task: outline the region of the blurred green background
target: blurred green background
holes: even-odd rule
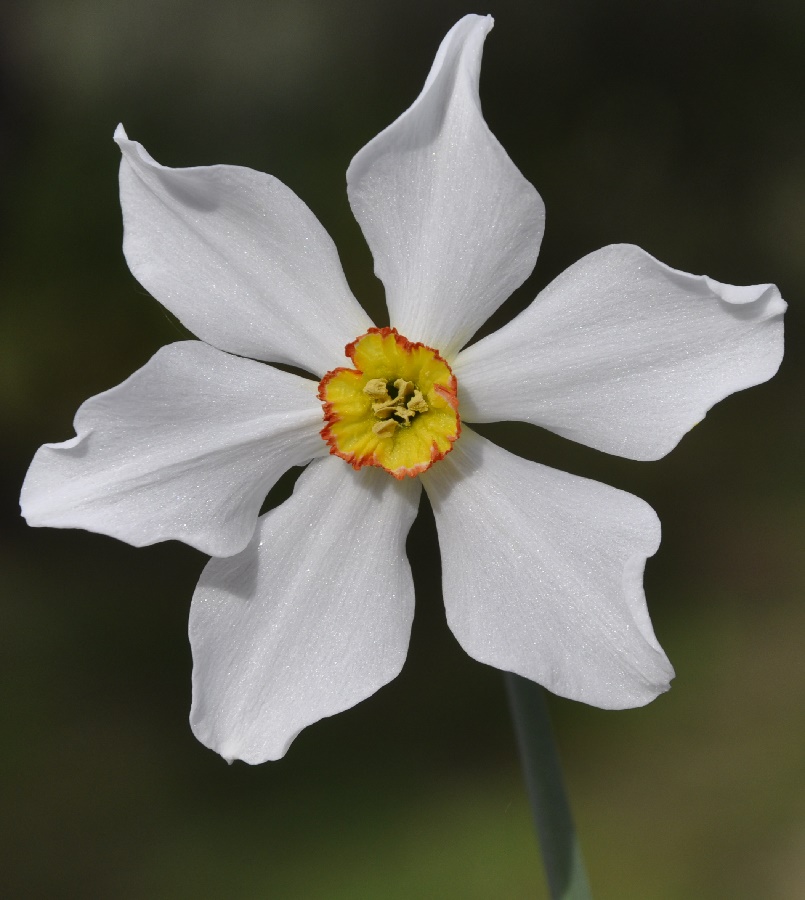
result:
[[[441,605],[435,529],[426,505],[409,537],[419,601],[409,658],[402,676],[366,703],[304,731],[283,761],[254,768],[226,764],[195,741],[187,725],[191,662],[186,636],[187,606],[205,558],[174,542],[138,551],[96,534],[27,529],[18,515],[17,495],[28,462],[40,443],[72,437],[72,416],[82,400],[119,382],[182,331],[129,275],[122,254],[114,128],[119,121],[164,164],[237,163],[273,173],[299,194],[336,239],[353,291],[383,324],[382,290],[346,200],[344,173],[351,156],[416,98],[443,33],[465,12],[492,12],[498,21],[486,48],[481,94],[488,124],[547,203],[547,231],[536,273],[491,322],[504,322],[572,261],[609,242],[636,242],[670,265],[739,285],[775,281],[789,302],[787,358],[776,380],[723,402],[669,457],[652,465],[618,460],[526,426],[485,427],[484,433],[522,455],[632,491],[652,503],[664,523],[663,547],[647,567],[646,586],[656,631],[678,672],[673,690],[645,709],[615,713],[550,699],[595,896],[612,900],[805,897],[805,560],[802,300],[805,283],[805,6],[800,2],[497,1],[489,10],[446,0],[372,3],[365,0],[28,0],[0,7],[2,205],[0,209],[2,484],[0,715],[2,896],[13,898],[479,898],[529,898],[545,896],[499,673],[467,659],[447,630]],[[291,475],[273,493],[290,491]]]

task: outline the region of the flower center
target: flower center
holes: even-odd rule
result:
[[[372,410],[379,421],[372,426],[372,431],[382,437],[391,437],[399,425],[410,427],[412,419],[419,413],[428,412],[429,408],[422,393],[412,382],[399,378],[391,386],[379,378],[370,380],[363,389],[363,392],[373,399]]]
[[[374,328],[347,346],[345,352],[356,368],[338,368],[328,373],[320,383],[319,397],[323,402],[325,425],[321,432],[332,453],[346,460],[356,469],[369,465],[381,467],[398,479],[419,474],[444,457],[460,434],[456,380],[445,360],[433,348],[409,341],[391,328]]]

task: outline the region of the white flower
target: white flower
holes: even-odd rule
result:
[[[314,216],[288,188],[267,174],[230,166],[171,169],[161,166],[118,128],[125,256],[139,282],[201,339],[166,346],[123,384],[85,402],[75,418],[76,438],[39,449],[22,490],[22,507],[30,525],[88,528],[140,546],[175,537],[212,555],[193,598],[189,632],[194,654],[192,726],[200,740],[226,757],[254,763],[281,757],[302,727],[360,702],[397,675],[405,659],[415,601],[404,544],[424,484],[435,513],[443,564],[443,591],[449,625],[466,652],[482,662],[523,675],[560,694],[608,709],[643,705],[667,688],[673,671],[653,633],[642,589],[643,564],[659,547],[660,523],[648,504],[624,492],[518,458],[464,427],[460,437],[420,476],[393,478],[371,463],[355,472],[322,440],[323,416],[315,382],[242,357],[291,364],[322,377],[347,363],[343,348],[373,326],[347,287],[334,245]],[[347,171],[349,198],[385,286],[391,323],[403,337],[439,351],[456,377],[462,422],[526,420],[600,450],[634,459],[661,458],[724,395],[770,379],[781,361],[783,301],[774,285],[735,287],[670,269],[635,246],[616,245],[588,255],[549,285],[523,313],[494,334],[462,350],[477,329],[532,271],[545,221],[542,202],[486,127],[478,99],[479,62],[492,19],[467,15],[445,37],[419,99],[357,155]],[[376,378],[357,393],[376,442],[414,434],[408,419],[424,423],[440,400],[407,378],[399,389]],[[257,519],[265,494],[285,470],[310,461],[288,502]]]

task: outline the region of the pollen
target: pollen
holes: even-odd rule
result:
[[[362,391],[377,402],[372,402],[372,410],[377,418],[385,421],[373,425],[373,431],[381,436],[392,436],[396,428],[387,426],[399,424],[409,427],[417,413],[427,412],[429,408],[420,390],[411,382],[401,378],[395,381],[391,388],[380,379],[371,379]]]
[[[421,474],[446,455],[460,435],[456,379],[446,361],[432,348],[408,340],[391,328],[373,328],[346,347],[345,352],[355,368],[338,368],[328,373],[321,381],[318,395],[323,404],[325,425],[321,433],[332,454],[341,457],[357,470],[367,465],[381,467],[398,479]]]

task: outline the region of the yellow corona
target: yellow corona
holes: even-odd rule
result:
[[[333,454],[342,458],[357,470],[367,465],[380,467],[399,480],[422,473],[447,454],[461,433],[456,379],[447,363],[437,351],[420,343],[411,342],[391,328],[371,328],[346,347],[345,352],[355,368],[340,367],[326,374],[320,383],[318,395],[323,404],[325,425],[320,433]]]

